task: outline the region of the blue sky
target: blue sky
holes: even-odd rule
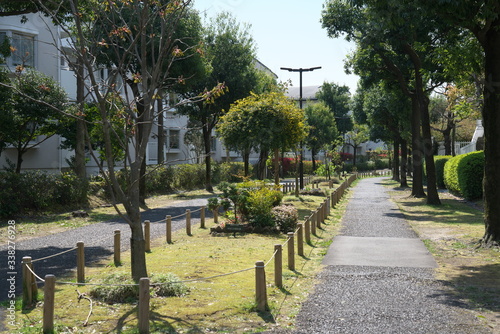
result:
[[[322,69],[303,73],[303,86],[320,85],[325,81],[332,82],[350,87],[351,94],[355,94],[357,76],[345,74],[343,60],[347,54],[353,50],[354,46],[341,39],[332,39],[328,37],[325,30],[321,28],[320,18],[324,0],[228,0],[194,0],[194,7],[209,18],[222,11],[230,12],[242,23],[249,23],[251,27],[251,33],[257,45],[257,58],[279,76],[279,80],[291,79],[293,86],[299,86],[299,74],[297,73],[280,70],[280,67],[307,68],[321,66]]]

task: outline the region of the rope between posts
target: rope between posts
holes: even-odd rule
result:
[[[30,267],[31,266],[26,265],[25,267],[38,279],[42,282],[45,282],[45,280],[38,276]]]
[[[269,262],[265,263],[264,267],[268,267],[267,266],[275,257],[278,251],[279,250],[275,250],[275,251],[271,257],[268,261]]]
[[[203,278],[199,278],[187,280],[176,281],[172,282],[158,283],[150,284],[150,286],[158,286],[172,284],[186,283],[191,282],[207,280],[220,277],[227,276],[247,271],[254,269],[254,267],[250,268],[248,268],[233,272],[222,274],[212,276]],[[68,282],[56,281],[57,284],[78,285],[101,286],[137,286],[140,284],[117,284],[95,283],[86,283]]]
[[[77,249],[79,247],[75,247],[61,252],[41,258],[37,259],[31,261],[32,263],[44,260],[61,255]]]

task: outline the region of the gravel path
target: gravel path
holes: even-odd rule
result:
[[[454,297],[448,287],[434,278],[434,270],[431,266],[415,267],[411,262],[406,266],[384,266],[374,263],[369,265],[327,265],[318,277],[319,282],[314,291],[303,305],[297,317],[295,330],[276,330],[267,333],[293,333],[297,334],[330,333],[354,334],[369,333],[475,334],[492,333],[490,330],[480,325],[479,321],[472,315],[465,305]],[[341,238],[352,237],[359,242],[359,237],[368,240],[377,240],[382,238],[400,240],[413,240],[418,237],[408,224],[395,204],[390,201],[385,189],[380,183],[381,178],[362,179],[354,189],[342,222]],[[334,238],[330,252],[337,246]]]
[[[129,249],[130,228],[124,220],[117,220],[94,224],[33,239],[16,242],[16,261],[18,265],[16,269],[16,293],[21,294],[21,261],[24,256],[31,256],[33,260],[40,259],[75,247],[77,242],[81,241],[85,242],[85,259],[88,264],[113,255],[113,236],[116,229],[121,230],[121,250]],[[187,209],[194,211],[207,204],[207,199],[195,199],[176,202],[167,207],[149,210],[142,213],[142,220],[150,220],[151,239],[161,237],[165,238],[165,222],[159,222],[168,215],[174,217],[185,213]],[[47,274],[53,274],[57,277],[76,269],[76,250],[64,254],[34,263],[35,273],[43,278]],[[8,283],[6,279],[7,274],[13,270],[7,270],[7,247],[4,243],[0,248],[0,268],[2,275],[0,282],[1,300],[7,300]],[[172,230],[175,231],[185,227],[185,216],[172,220]],[[192,225],[199,223],[199,211],[192,214]],[[208,209],[206,213],[208,218]]]

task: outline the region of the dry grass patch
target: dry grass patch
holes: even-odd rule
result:
[[[464,304],[466,308],[472,309],[478,318],[482,319],[496,332],[500,332],[500,251],[499,247],[487,249],[478,247],[478,242],[484,233],[483,214],[479,206],[474,203],[470,203],[447,193],[440,193],[442,206],[433,206],[425,204],[425,199],[421,199],[410,197],[410,190],[397,188],[397,182],[386,180],[387,185],[392,187],[391,196],[393,201],[396,202],[413,228],[424,242],[435,258],[439,265],[436,272],[437,278],[447,283],[453,292]]]
[[[287,269],[287,247],[283,248],[283,288],[274,288],[274,259],[265,267],[268,292],[269,312],[257,312],[255,301],[255,262],[263,260],[267,263],[273,256],[275,244],[285,244],[286,236],[278,235],[234,234],[209,235],[209,229],[193,228],[193,236],[188,236],[180,231],[174,234],[174,244],[165,244],[162,238],[153,241],[152,252],[147,254],[149,276],[172,273],[185,282],[189,292],[181,297],[152,297],[150,311],[151,333],[254,333],[277,327],[291,327],[302,303],[313,289],[316,274],[321,268],[321,261],[338,227],[345,205],[343,200],[317,234],[311,237],[312,243],[304,245],[304,257],[296,256],[295,272]],[[137,324],[137,302],[108,304],[94,300],[93,311],[87,326],[82,326],[89,312],[89,303],[85,300],[78,300],[76,291],[90,295],[91,286],[56,285],[56,298],[55,322],[59,333],[135,333]],[[130,272],[129,253],[124,253],[122,266],[116,267],[112,263],[112,259],[94,265],[86,270],[87,283],[96,283],[113,274]],[[18,315],[18,330],[12,333],[40,332],[43,309],[39,305],[32,310],[20,311]],[[291,202],[298,207],[301,219],[324,201],[324,197],[306,196],[299,198],[287,196],[284,202]],[[69,281],[74,277],[65,277],[56,280]],[[212,222],[208,221],[206,226],[212,226]]]

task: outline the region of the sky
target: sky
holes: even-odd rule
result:
[[[278,76],[278,80],[283,81],[290,79],[293,86],[299,87],[299,73],[280,70],[281,67],[294,68],[308,68],[320,66],[322,68],[311,72],[303,72],[303,86],[318,86],[325,82],[333,82],[339,85],[349,86],[351,94],[355,93],[358,78],[354,75],[346,75],[344,69],[344,57],[353,50],[354,46],[342,39],[332,39],[327,36],[326,30],[321,27],[320,19],[324,0],[193,0],[195,9],[199,11],[203,17],[211,18],[223,11],[231,12],[238,22],[251,24],[250,32],[256,43],[258,60],[268,67]]]

